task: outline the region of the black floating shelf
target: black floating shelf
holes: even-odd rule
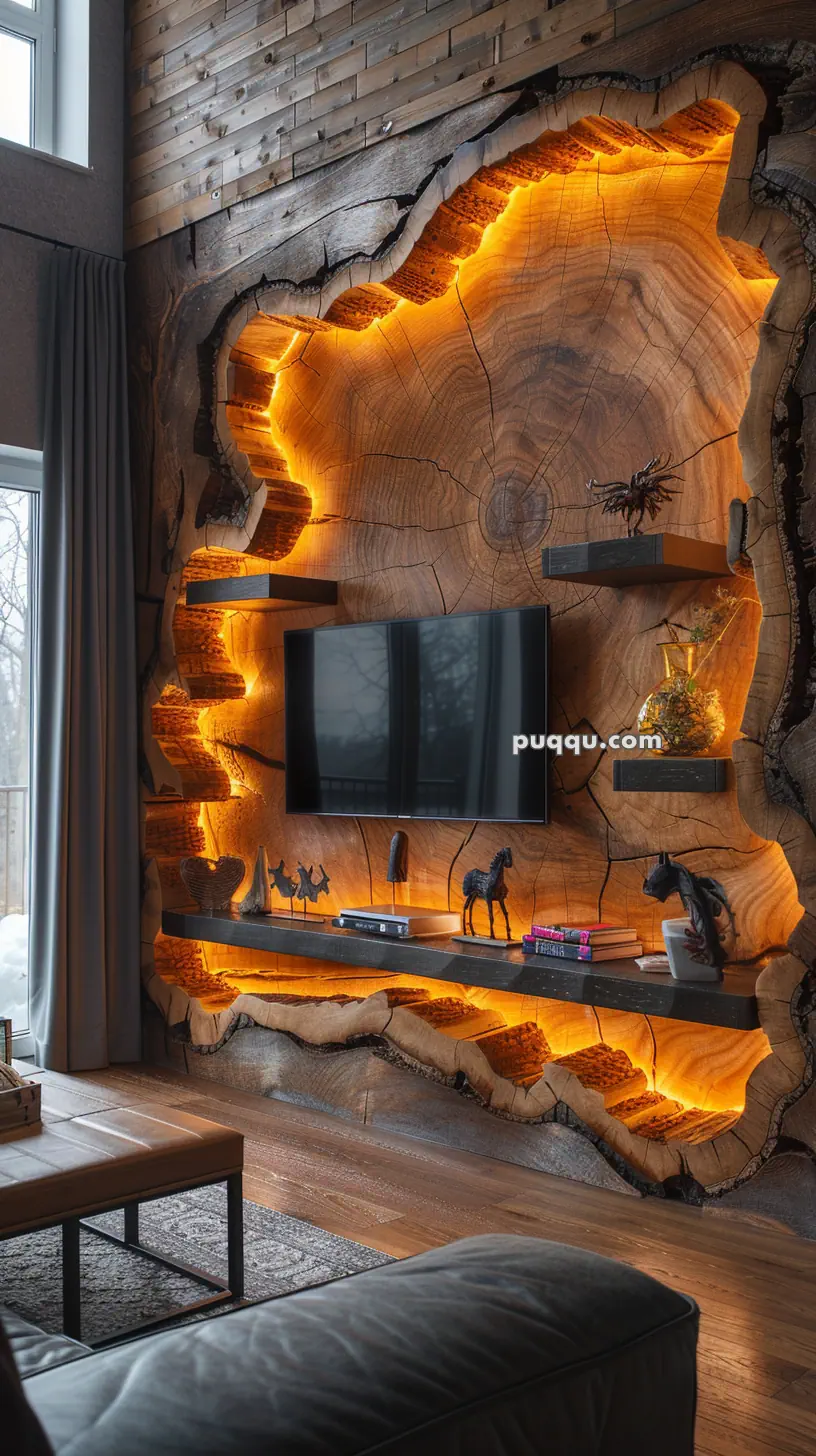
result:
[[[730,574],[724,545],[666,533],[661,533],[543,548],[542,553],[542,573],[544,578],[596,585],[621,586],[723,577]]]
[[[335,581],[272,573],[263,573],[246,576],[188,582],[186,590],[187,606],[210,606],[219,608],[268,611],[285,610],[293,604],[335,605],[338,600],[338,585]]]
[[[653,758],[621,758],[613,760],[613,790],[623,792],[664,793],[717,793],[725,791],[728,786],[728,766],[732,760],[724,758],[695,758],[662,756]]]
[[[166,935],[247,949],[296,955],[355,968],[366,967],[474,986],[738,1029],[753,1029],[760,1025],[756,995],[757,969],[726,969],[722,982],[679,982],[666,973],[643,972],[634,960],[574,964],[557,957],[525,955],[518,949],[465,944],[443,937],[401,942],[362,932],[340,929],[323,923],[310,927],[283,924],[262,916],[255,917],[226,911],[206,914],[196,909],[164,910],[161,927]]]

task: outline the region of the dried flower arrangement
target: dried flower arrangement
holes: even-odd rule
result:
[[[728,586],[718,585],[715,590],[713,603],[707,604],[695,602],[691,608],[692,625],[684,630],[688,632],[687,641],[698,646],[711,643],[709,650],[697,665],[698,671],[722,639],[748,598],[735,594]],[[666,620],[666,626],[671,640],[677,644],[683,641],[676,626]]]
[[[671,641],[659,644],[664,658],[664,677],[644,703],[638,716],[638,725],[641,732],[659,734],[662,740],[661,753],[688,756],[704,753],[716,743],[724,731],[725,719],[718,691],[701,689],[697,679],[700,671],[735,619],[747,598],[735,595],[728,587],[717,586],[712,604],[696,603],[692,609],[692,624],[684,641],[674,623],[665,622]],[[698,661],[698,653],[706,644],[709,648]]]

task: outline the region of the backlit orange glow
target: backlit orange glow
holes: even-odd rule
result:
[[[451,548],[462,576],[488,534],[483,503],[495,483],[550,452],[554,539],[587,538],[585,487],[593,449],[602,441],[605,469],[618,472],[655,431],[678,429],[666,447],[685,461],[692,482],[704,450],[717,443],[718,455],[705,455],[711,486],[704,521],[686,515],[682,493],[665,511],[665,528],[716,532],[733,494],[744,494],[736,431],[756,350],[756,325],[778,281],[759,250],[723,245],[715,232],[737,114],[722,102],[697,103],[652,133],[588,116],[563,133],[551,133],[464,184],[438,211],[391,279],[350,289],[333,302],[325,318],[259,314],[245,328],[231,352],[228,400],[221,421],[267,491],[267,506],[246,556],[206,549],[195,553],[185,574],[228,575],[269,569],[270,561],[285,560],[284,571],[331,574],[326,521],[342,520],[347,500],[376,502],[378,484],[386,481],[388,511],[381,526],[417,530],[404,554],[364,564],[372,573],[394,573],[394,616],[403,610],[399,574],[437,563],[424,543],[442,536],[449,517],[473,532]],[[170,845],[202,840],[201,854],[238,853],[245,859],[247,890],[258,843],[266,844],[272,863],[284,856],[290,873],[298,856],[317,862],[324,842],[309,823],[286,824],[283,808],[281,626],[252,613],[177,610],[176,650],[187,691],[166,702],[155,736],[178,769],[185,795],[202,790],[193,828],[170,811],[155,829],[165,904],[181,903]],[[751,1074],[771,1050],[764,1030],[745,1032],[215,946],[157,941],[156,969],[211,1011],[227,1009],[238,995],[361,999],[420,986],[432,1001],[456,999],[498,1029],[536,1026],[554,1062],[600,1046],[626,1055],[636,1081],[660,1104],[712,1115],[698,1137],[717,1137],[739,1117]],[[661,819],[654,803],[631,807],[628,830],[634,848],[616,841],[612,805],[595,784],[596,803],[611,828],[600,848],[577,790],[553,826],[529,831],[537,837],[518,871],[525,913],[535,905],[563,915],[570,893],[603,915],[636,926],[647,948],[658,946],[660,913],[639,892]],[[545,449],[508,385],[505,409],[490,419],[491,461],[478,429],[489,429],[457,408],[462,368],[456,349],[463,335],[471,351],[467,367],[480,378],[475,313],[487,300],[499,315],[510,290],[531,264],[547,364],[515,348],[510,291],[496,354],[501,387],[513,368],[535,370]],[[747,845],[721,852],[726,880],[737,901],[743,953],[783,942],[799,915],[795,885],[781,849],[745,832]],[[559,350],[593,344],[610,386],[638,396],[608,417],[588,388],[564,442],[561,417],[575,404],[554,361]],[[670,295],[668,307],[621,284],[604,297],[595,318],[586,300],[602,290],[615,254],[676,238],[679,267],[672,273],[662,254],[656,299]],[[759,606],[744,612],[736,641],[719,668],[729,734],[735,738],[756,659]],[[319,910],[331,915],[342,903],[367,903],[371,892],[352,824],[338,830],[331,897]],[[420,847],[412,862],[414,901],[447,907],[448,892],[425,834],[437,825],[410,830]],[[710,337],[687,325],[688,270],[701,257],[716,284]],[[708,439],[687,438],[680,406],[695,368]],[[469,474],[452,483],[455,472],[426,457],[426,440],[460,440]],[[632,696],[630,651],[603,687],[625,723]],[[519,559],[499,552],[476,606],[501,605],[501,567],[523,574]],[[711,837],[705,805],[685,805],[701,832],[685,853],[697,854],[731,839]],[[651,1108],[630,1106],[619,1117],[631,1131],[659,1139],[672,1133],[649,1131]],[[642,349],[632,361],[619,346],[631,317],[644,314]],[[610,612],[598,629],[600,641],[617,629],[632,638],[643,629],[631,621],[613,629]],[[437,861],[468,868],[442,837]],[[651,405],[627,439],[642,396]],[[369,610],[365,588],[355,585],[362,616]],[[291,537],[279,523],[292,501]],[[443,598],[444,609],[460,609],[461,597]],[[448,422],[433,414],[453,399]],[[458,878],[450,876],[450,902],[456,904]],[[430,466],[432,489],[418,467]]]
[[[492,992],[475,987],[408,975],[390,975],[294,961],[291,970],[261,968],[260,963],[283,959],[205,945],[196,946],[196,957],[191,960],[191,943],[163,939],[160,961],[162,976],[191,993],[212,1011],[230,1005],[237,995],[276,996],[296,1004],[303,997],[305,1005],[320,997],[362,1000],[378,991],[394,993],[418,986],[432,1001],[456,999],[474,1012],[493,1013],[482,1026],[463,1034],[472,1037],[487,1028],[518,1027],[534,1022],[545,1038],[554,1062],[600,1044],[627,1055],[634,1070],[643,1073],[642,1089],[678,1103],[681,1109],[740,1115],[749,1075],[771,1050],[764,1031],[742,1032],[550,1000]],[[446,1035],[457,1037],[456,1020],[444,1028]]]
[[[258,315],[249,322],[233,350],[233,393],[225,412],[237,445],[253,460],[253,437],[264,433],[285,466],[284,477],[306,486],[312,501],[312,519],[320,519],[324,508],[322,479],[278,425],[282,381],[306,351],[312,338],[323,336],[334,350],[355,352],[355,340],[373,329],[388,331],[400,326],[400,315],[413,307],[430,308],[451,289],[467,282],[468,272],[487,273],[494,258],[502,259],[515,248],[525,223],[524,210],[530,189],[556,189],[562,194],[564,215],[579,224],[586,194],[604,184],[613,206],[627,207],[627,182],[643,172],[676,176],[680,205],[683,173],[711,167],[725,177],[739,115],[725,102],[708,100],[690,106],[650,132],[603,117],[583,117],[561,133],[549,132],[496,166],[484,168],[445,202],[425,229],[407,261],[384,283],[352,287],[331,305],[324,320],[306,316]],[[724,240],[730,258],[763,311],[775,285],[777,277],[757,248]],[[617,200],[609,187],[613,178],[619,181]],[[637,212],[632,213],[631,228],[637,229]],[[269,470],[259,469],[259,477],[269,479]],[[272,384],[264,396],[263,379]]]

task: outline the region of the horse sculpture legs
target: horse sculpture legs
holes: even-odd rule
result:
[[[464,901],[462,916],[462,935],[475,935],[473,923],[473,908],[477,899],[484,898],[488,913],[490,938],[495,938],[494,927],[494,897],[490,896],[482,897],[475,893],[471,893]],[[511,939],[511,930],[504,896],[497,897],[505,921],[507,941]]]
[[[511,933],[509,921],[505,903],[505,895],[496,896],[504,917],[506,929],[506,939],[511,940]],[[494,922],[493,897],[487,897],[486,901],[489,915],[490,933],[491,939],[495,938],[494,933]]]

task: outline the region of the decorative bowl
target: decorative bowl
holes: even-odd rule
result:
[[[205,913],[228,908],[232,897],[244,878],[245,866],[243,859],[233,856],[221,856],[216,860],[200,857],[187,857],[181,860],[179,870],[182,881],[192,897]]]

